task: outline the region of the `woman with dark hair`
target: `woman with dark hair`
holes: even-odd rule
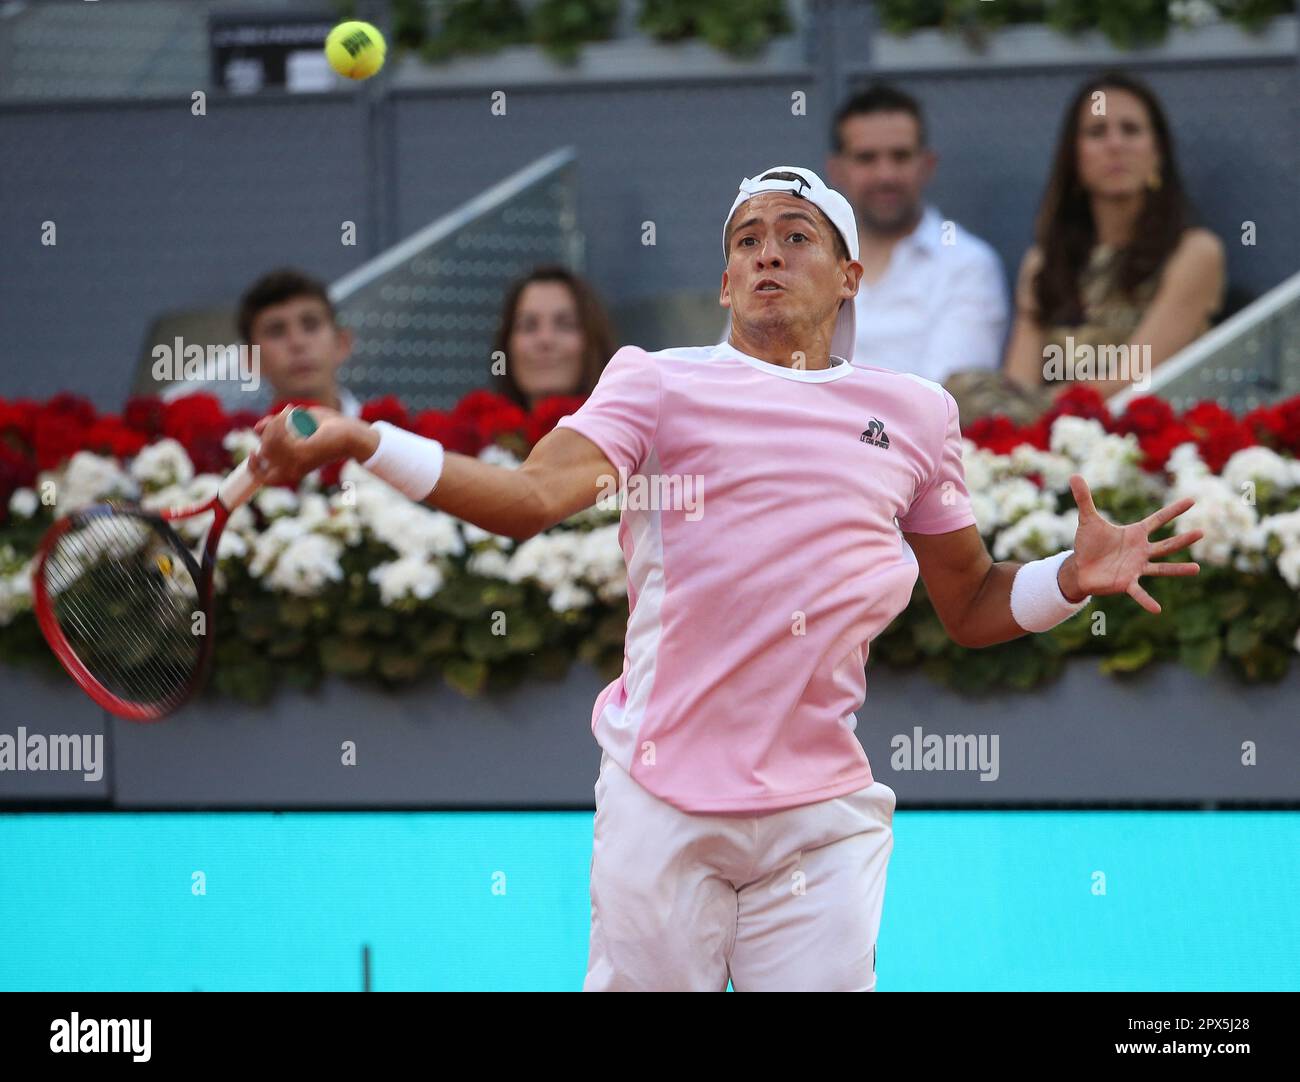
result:
[[[1106,397],[1124,389],[1204,333],[1223,302],[1224,254],[1220,240],[1206,229],[1193,227],[1165,115],[1153,91],[1134,78],[1111,71],[1082,85],[1068,107],[1036,226],[1036,243],[1022,261],[1016,288],[1016,315],[1003,369],[1011,381],[1047,402],[1066,383],[1086,383]],[[1127,356],[1123,369],[1113,362]]]
[[[588,395],[614,352],[613,332],[602,304],[584,279],[561,265],[543,265],[513,283],[507,292],[493,346],[495,389],[525,409],[531,409],[541,400],[550,396]],[[496,362],[505,357],[504,369]]]
[[[1035,230],[1036,243],[1024,257],[1015,288],[1015,317],[1001,372],[955,372],[943,384],[957,401],[963,422],[990,414],[1005,414],[1021,425],[1042,414],[1066,385],[1088,385],[1106,398],[1148,377],[1155,368],[1205,332],[1223,301],[1223,246],[1215,234],[1193,226],[1164,110],[1151,89],[1129,75],[1110,71],[1084,83],[1067,108]]]

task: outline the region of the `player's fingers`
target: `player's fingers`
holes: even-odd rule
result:
[[[1195,505],[1195,500],[1189,497],[1185,497],[1154,512],[1141,522],[1148,533],[1156,529],[1182,514]]]
[[[1069,484],[1081,517],[1097,514],[1088,486],[1082,475],[1077,473],[1070,476]]]
[[[1126,592],[1148,611],[1157,614],[1161,612],[1161,607],[1135,579]]]
[[[1204,536],[1203,530],[1195,529],[1158,542],[1151,543],[1148,554],[1149,557],[1157,557],[1171,554],[1189,546]]]
[[[1182,576],[1198,574],[1200,569],[1199,564],[1192,562],[1176,563],[1162,562],[1160,563],[1148,563],[1141,574],[1145,575],[1166,576]]]

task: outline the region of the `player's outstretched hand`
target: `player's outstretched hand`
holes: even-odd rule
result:
[[[292,407],[287,407],[278,414],[265,417],[257,422],[254,429],[261,437],[260,447],[249,456],[249,471],[263,484],[296,484],[308,473],[326,464],[344,458],[353,457],[372,440],[367,439],[370,426],[359,419],[346,417],[337,411],[325,407],[311,406],[308,410],[318,426],[316,432],[306,439],[291,433],[288,426],[288,416]]]
[[[1079,512],[1074,548],[1075,571],[1079,594],[1100,596],[1127,593],[1148,611],[1158,614],[1162,608],[1139,583],[1140,575],[1177,576],[1195,575],[1200,571],[1197,563],[1152,562],[1159,557],[1168,555],[1187,547],[1203,536],[1203,530],[1196,529],[1156,542],[1149,541],[1148,535],[1193,507],[1195,500],[1186,497],[1164,507],[1136,523],[1121,526],[1106,521],[1095,508],[1088,485],[1081,474],[1073,474],[1069,481]]]

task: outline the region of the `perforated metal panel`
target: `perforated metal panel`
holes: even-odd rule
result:
[[[1167,399],[1176,410],[1183,411],[1203,400],[1213,400],[1237,414],[1300,393],[1300,274],[1296,275],[1155,370],[1149,391]],[[1112,400],[1115,408],[1122,408],[1135,392],[1126,392]]]
[[[411,408],[448,407],[471,389],[484,386],[489,377],[493,337],[501,314],[502,299],[510,283],[540,263],[558,262],[580,270],[582,241],[577,229],[573,151],[566,150],[546,156],[338,282],[331,290],[342,323],[354,330],[355,344],[350,362],[341,373],[341,380],[361,400],[395,392]]]

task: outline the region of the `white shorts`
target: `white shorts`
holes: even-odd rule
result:
[[[725,991],[729,978],[735,991],[875,991],[875,943],[881,919],[897,794],[880,781],[842,797],[754,816],[686,813],[654,796],[604,753],[598,778],[591,873],[591,934],[584,991]]]

